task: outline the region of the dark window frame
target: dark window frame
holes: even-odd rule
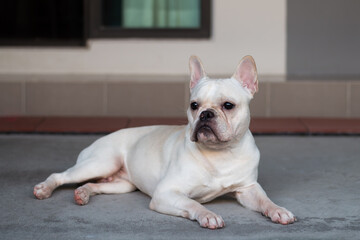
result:
[[[0,38],[0,47],[32,47],[36,46],[43,47],[83,47],[87,45],[87,41],[92,38],[147,38],[164,39],[168,38],[177,39],[207,39],[211,37],[211,0],[201,0],[201,19],[200,23],[201,27],[196,29],[185,28],[167,29],[127,29],[112,27],[106,27],[102,26],[101,5],[101,0],[82,0],[83,6],[83,33],[81,38],[71,39],[48,39],[44,38],[40,39],[34,38]]]
[[[105,27],[102,25],[101,4],[101,0],[89,0],[89,14],[91,17],[89,20],[89,38],[179,38],[210,38],[211,34],[211,0],[201,0],[201,15],[200,28],[194,29],[187,28],[165,29],[126,29],[119,27]]]
[[[83,33],[81,38],[56,39],[44,38],[0,38],[0,47],[32,47],[36,46],[45,47],[75,47],[79,46],[81,47],[86,46],[89,34],[88,35],[89,27],[89,4],[88,0],[82,0],[83,10]]]

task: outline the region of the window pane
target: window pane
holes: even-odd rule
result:
[[[84,13],[82,0],[2,0],[0,7],[0,39],[22,40],[26,41],[31,40],[37,41],[42,40],[52,41],[50,40],[83,39],[83,19]]]
[[[103,25],[110,27],[119,27],[127,29],[135,28],[139,29],[144,28],[186,28],[195,29],[200,27],[201,11],[201,0],[103,0],[103,7],[102,11],[103,21]]]

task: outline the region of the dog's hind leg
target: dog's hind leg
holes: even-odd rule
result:
[[[90,195],[91,196],[98,194],[117,194],[131,192],[135,190],[136,190],[136,186],[134,185],[130,182],[124,179],[120,179],[114,182],[102,183],[88,183],[76,189],[74,195],[75,202],[80,205],[84,205],[88,203],[90,199]]]
[[[55,188],[59,187],[61,185],[71,183],[78,183],[93,179],[100,178],[104,178],[109,176],[120,170],[122,166],[122,161],[115,159],[108,159],[104,161],[100,160],[97,158],[90,158],[79,162],[79,160],[76,165],[61,173],[55,173],[50,175],[45,181],[38,184],[34,187],[34,195],[39,199],[45,199],[50,197]]]

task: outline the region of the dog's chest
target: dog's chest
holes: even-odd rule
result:
[[[229,167],[228,169],[221,169],[221,171],[209,172],[205,175],[204,175],[199,179],[198,184],[194,185],[190,192],[189,197],[200,202],[207,202],[212,200],[215,198],[228,193],[233,192],[242,187],[249,185],[249,183],[253,181],[252,175],[250,169],[244,172],[244,169],[234,168]]]

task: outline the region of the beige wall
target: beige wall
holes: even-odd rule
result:
[[[188,71],[187,61],[190,54],[196,54],[202,58],[206,69],[209,74],[222,75],[230,75],[241,57],[248,54],[253,55],[258,65],[259,75],[265,75],[284,76],[286,69],[285,63],[286,39],[286,0],[213,0],[213,33],[211,39],[207,40],[139,40],[133,39],[121,40],[117,39],[107,40],[88,40],[88,47],[60,48],[0,48],[0,73],[14,73],[31,74],[35,73],[46,74],[60,73],[71,74],[93,73],[100,74],[155,75],[186,75]]]

